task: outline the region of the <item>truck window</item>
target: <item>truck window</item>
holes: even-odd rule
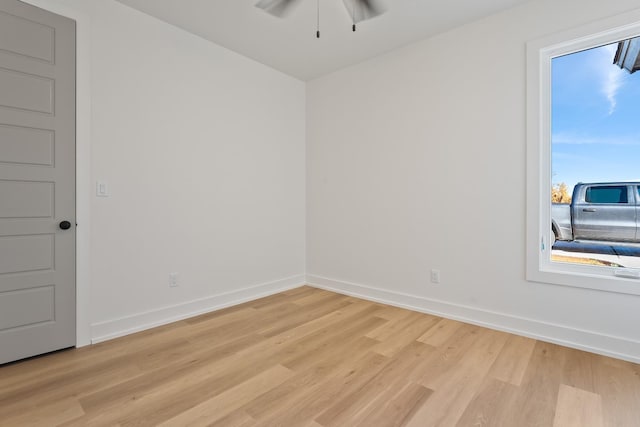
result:
[[[600,187],[591,187],[587,188],[586,193],[585,201],[589,203],[602,204],[628,203],[627,192],[626,186],[604,186]]]

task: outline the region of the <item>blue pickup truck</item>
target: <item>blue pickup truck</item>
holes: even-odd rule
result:
[[[552,237],[556,240],[563,240],[567,241],[578,240],[612,241],[621,242],[640,242],[640,182],[608,182],[606,183],[579,183],[574,187],[571,204],[561,204],[553,203],[551,212],[552,224]]]

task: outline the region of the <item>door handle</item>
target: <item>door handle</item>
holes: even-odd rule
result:
[[[71,228],[71,224],[70,222],[65,220],[59,223],[59,228],[63,230],[67,230]]]
[[[594,208],[583,208],[582,211],[585,212],[596,212],[596,209]]]

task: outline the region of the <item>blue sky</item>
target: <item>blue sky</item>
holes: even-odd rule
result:
[[[617,43],[552,59],[552,183],[566,182],[570,191],[577,182],[632,180],[640,182],[640,71],[630,74],[612,63]]]

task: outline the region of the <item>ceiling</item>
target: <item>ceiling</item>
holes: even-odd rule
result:
[[[304,81],[313,79],[394,49],[528,1],[524,0],[380,0],[387,12],[371,20],[360,23],[355,34],[351,29],[351,22],[342,0],[320,0],[320,40],[315,37],[317,0],[302,0],[285,18],[276,18],[255,7],[256,0],[118,0],[118,1],[213,42]]]

